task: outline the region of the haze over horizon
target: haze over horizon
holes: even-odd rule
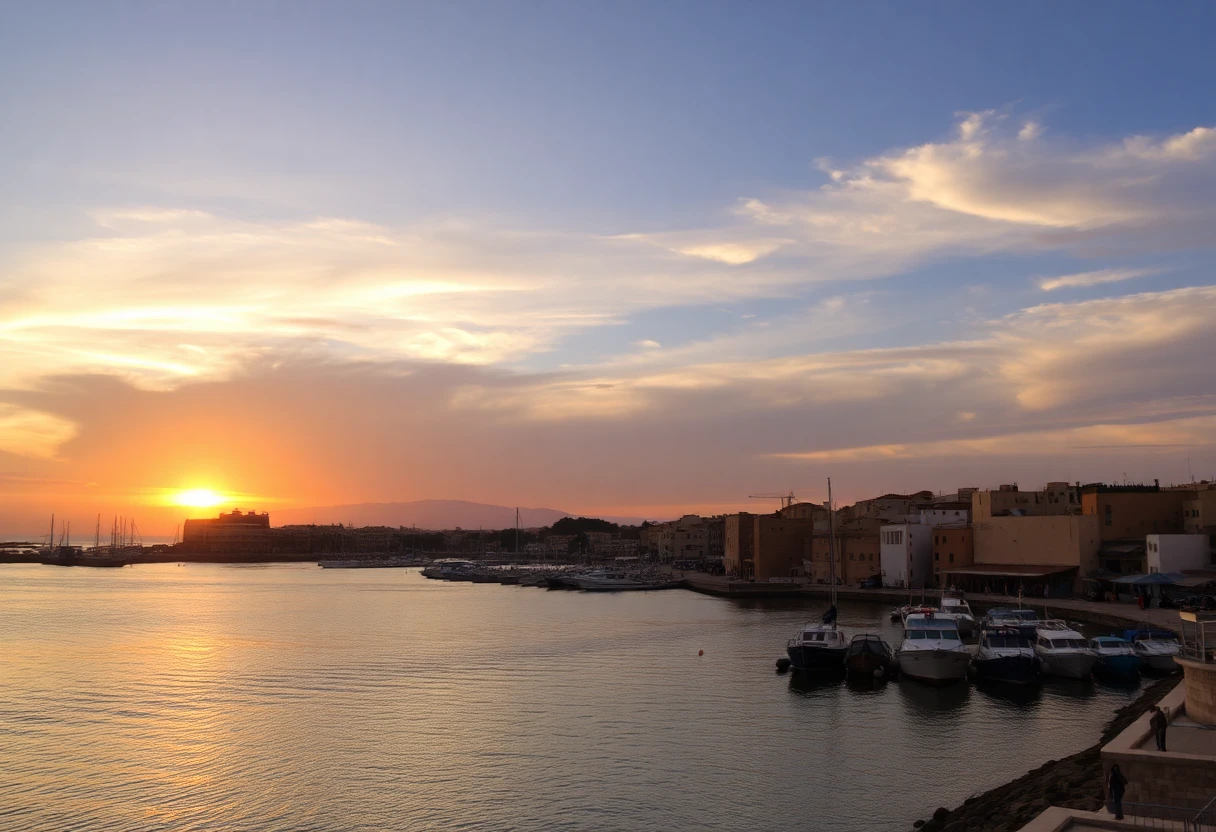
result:
[[[0,536],[30,533],[54,512],[80,523],[96,514],[137,516],[148,535],[170,534],[185,512],[208,517],[217,505],[265,510],[448,498],[505,506],[553,506],[576,514],[656,518],[773,506],[748,494],[789,491],[822,502],[828,475],[842,503],[889,492],[1056,481],[1185,481],[1216,476],[1216,323],[1216,102],[1190,93],[1216,72],[1216,6],[1195,3],[983,6],[941,3],[937,15],[906,5],[672,3],[164,5],[10,4],[0,9],[0,181]]]

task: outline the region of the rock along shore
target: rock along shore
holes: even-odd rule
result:
[[[923,832],[1015,832],[1051,805],[1090,811],[1100,810],[1104,805],[1103,774],[1099,749],[1113,739],[1180,683],[1180,675],[1159,680],[1148,686],[1134,702],[1116,711],[1098,743],[1078,753],[1059,760],[1052,760],[1011,782],[970,798],[952,811],[940,807],[929,821],[917,821],[913,828]]]

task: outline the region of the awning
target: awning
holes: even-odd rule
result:
[[[1071,566],[1048,565],[1008,564],[975,564],[966,567],[958,568],[941,568],[941,574],[963,576],[1022,578],[1039,578],[1071,572],[1075,571],[1079,567]]]
[[[1111,542],[1102,545],[1099,552],[1100,556],[1113,557],[1126,557],[1137,556],[1145,554],[1145,542],[1137,542],[1125,541],[1123,542]]]
[[[1128,575],[1113,579],[1113,583],[1139,586],[1150,585],[1176,585],[1181,581],[1186,580],[1186,576],[1179,573],[1152,573],[1150,574]]]
[[[1185,574],[1182,580],[1177,581],[1175,585],[1181,587],[1192,588],[1204,586],[1208,584],[1216,583],[1216,573],[1210,572],[1209,573]]]

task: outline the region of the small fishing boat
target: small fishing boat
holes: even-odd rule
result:
[[[1175,659],[1181,649],[1177,636],[1172,632],[1147,628],[1136,630],[1128,630],[1124,632],[1124,639],[1132,643],[1134,651],[1142,661],[1145,669],[1157,673],[1173,673],[1179,669]]]
[[[1142,662],[1131,643],[1121,638],[1113,636],[1101,636],[1090,639],[1089,646],[1097,655],[1097,661],[1094,666],[1093,673],[1106,677],[1127,678],[1139,675]]]
[[[854,635],[849,643],[844,662],[849,676],[880,679],[891,675],[895,658],[892,649],[879,635],[868,633]]]
[[[1039,622],[1036,632],[1035,652],[1039,659],[1042,672],[1047,675],[1077,679],[1088,679],[1098,659],[1096,652],[1089,648],[1087,641],[1080,633],[1074,630],[1065,622],[1060,620],[1049,619]]]
[[[973,661],[977,677],[991,681],[1014,684],[1032,684],[1039,680],[1040,662],[1034,650],[1032,637],[1016,626],[985,627],[981,632],[979,646]]]
[[[897,652],[900,674],[938,686],[966,679],[972,655],[959,636],[957,625],[953,620],[938,617],[932,612],[910,614],[905,621],[904,638]]]

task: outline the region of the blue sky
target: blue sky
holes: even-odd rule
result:
[[[0,459],[13,477],[96,479],[100,433],[57,386],[66,378],[117,382],[160,403],[201,389],[299,369],[372,372],[388,398],[423,371],[447,379],[429,402],[428,444],[451,450],[445,426],[467,418],[479,433],[530,449],[591,431],[615,464],[638,441],[671,448],[664,465],[695,470],[688,497],[601,487],[570,472],[550,494],[537,478],[479,477],[474,467],[436,485],[398,479],[369,451],[363,478],[340,491],[229,481],[223,487],[295,502],[439,496],[555,504],[620,513],[727,504],[737,492],[789,487],[812,475],[789,466],[854,465],[860,492],[1006,476],[1014,462],[980,463],[1002,438],[1051,435],[1057,460],[1083,430],[1121,431],[1130,457],[1070,462],[1094,480],[1131,467],[1146,476],[1177,476],[1189,455],[1213,466],[1214,379],[1178,356],[1211,346],[1213,187],[1216,183],[1215,6],[1202,3],[367,3],[13,3],[0,10],[0,254],[0,435]],[[969,462],[946,459],[941,441],[975,441]],[[716,469],[701,460],[723,442],[740,450]],[[173,486],[151,476],[110,489]]]

